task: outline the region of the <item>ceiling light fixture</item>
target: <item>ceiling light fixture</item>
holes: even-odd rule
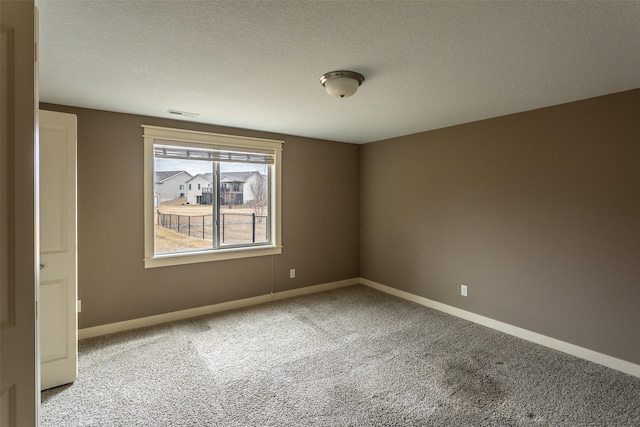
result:
[[[340,70],[341,71],[334,71],[323,74],[320,78],[320,82],[325,88],[328,94],[334,97],[338,97],[342,98],[351,96],[356,93],[359,86],[363,83],[365,79],[363,75],[356,72]]]

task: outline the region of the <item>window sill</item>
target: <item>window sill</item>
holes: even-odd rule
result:
[[[198,263],[247,258],[282,254],[282,246],[260,246],[262,247],[237,248],[222,250],[173,254],[157,255],[151,258],[144,259],[144,264],[145,268],[153,268]]]

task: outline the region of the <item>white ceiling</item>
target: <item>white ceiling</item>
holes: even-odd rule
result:
[[[356,143],[364,143],[592,97],[640,87],[640,1],[508,2],[351,1],[90,1],[35,0],[40,12],[40,100],[44,102],[169,118],[167,108],[201,114],[193,121]],[[355,96],[342,99],[329,97],[318,80],[322,73],[344,68],[362,73],[366,79]]]

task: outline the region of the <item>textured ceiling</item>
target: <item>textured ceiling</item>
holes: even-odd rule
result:
[[[45,102],[170,118],[168,108],[201,114],[193,121],[356,143],[364,143],[567,102],[640,87],[640,1],[539,2],[320,1],[87,1],[35,0],[40,12],[40,99]],[[318,82],[321,73],[344,68],[362,73],[367,78],[355,96],[343,99],[330,98]]]

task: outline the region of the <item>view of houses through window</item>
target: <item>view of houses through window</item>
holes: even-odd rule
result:
[[[198,160],[167,158],[157,155],[154,158],[154,240],[155,253],[159,254],[262,244],[269,243],[269,179],[271,166],[267,164],[256,164],[245,162]]]

